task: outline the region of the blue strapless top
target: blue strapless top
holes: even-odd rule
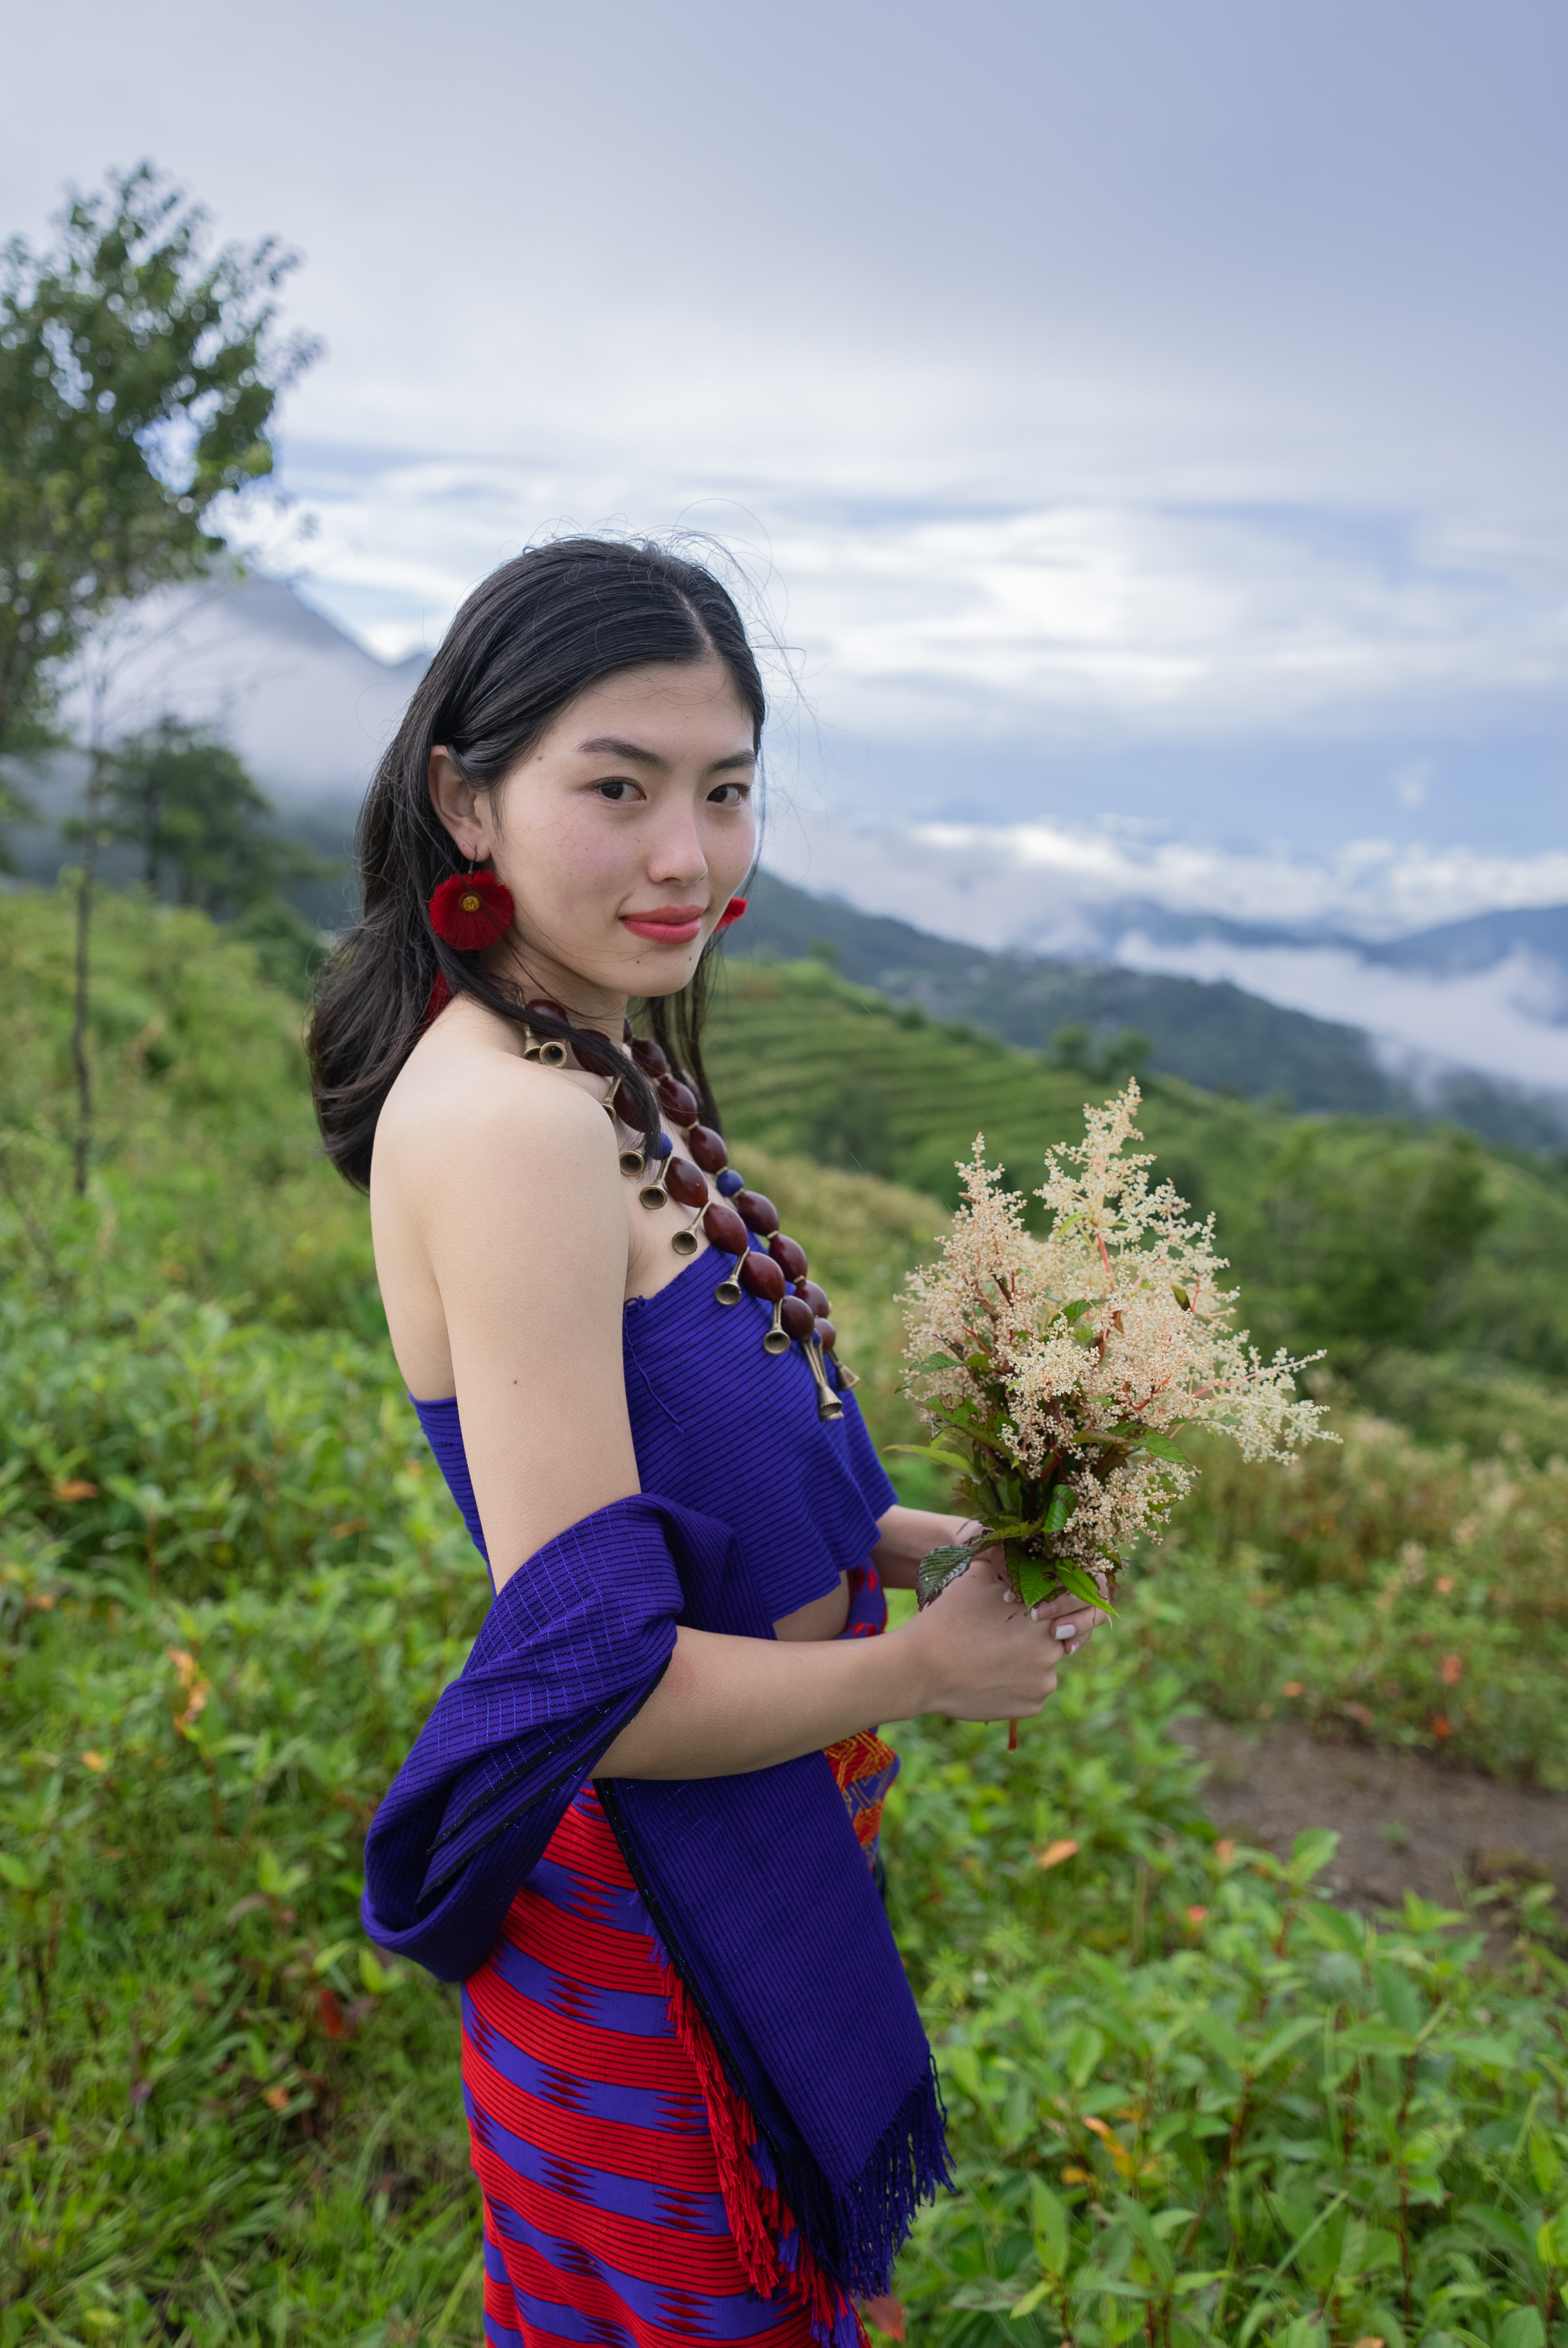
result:
[[[713,1292],[732,1260],[706,1249],[653,1297],[629,1299],[623,1314],[623,1362],[630,1425],[641,1488],[730,1525],[771,1620],[776,1620],[837,1588],[839,1576],[865,1563],[878,1537],[876,1521],[897,1497],[874,1450],[852,1393],[841,1392],[842,1420],[819,1422],[815,1382],[797,1344],[775,1358],[762,1350],[772,1309],[747,1292],[732,1307],[720,1306]],[[456,1397],[425,1402],[410,1398],[477,1547],[488,1560],[464,1450]]]

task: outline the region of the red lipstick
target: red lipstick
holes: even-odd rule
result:
[[[622,926],[635,934],[655,942],[675,945],[688,943],[699,934],[706,908],[701,905],[661,907],[642,912],[620,916]]]

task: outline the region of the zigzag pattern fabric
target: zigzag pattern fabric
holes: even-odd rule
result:
[[[513,1902],[500,1941],[463,1990],[463,2070],[474,2159],[485,2202],[485,2320],[487,2348],[556,2348],[556,2343],[617,2343],[628,2348],[678,2348],[698,2341],[741,2348],[811,2348],[826,2336],[846,2348],[865,2334],[837,2287],[825,2284],[828,2305],[814,2309],[802,2291],[781,2283],[764,2299],[751,2288],[724,2199],[703,2076],[674,2026],[661,1950],[592,1787],[585,1787],[564,1816],[541,1861]]]

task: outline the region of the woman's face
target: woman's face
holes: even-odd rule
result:
[[[516,902],[515,929],[489,956],[496,967],[518,967],[529,991],[558,999],[581,1018],[618,1020],[628,995],[667,996],[688,983],[706,941],[751,865],[754,850],[753,720],[725,664],[712,656],[692,664],[661,663],[615,674],[584,689],[491,793],[475,793],[463,784],[442,748],[431,754],[430,788],[436,809],[464,856],[492,863]]]

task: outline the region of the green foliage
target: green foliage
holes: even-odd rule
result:
[[[1057,1066],[1090,1077],[1109,1090],[1120,1089],[1131,1076],[1145,1079],[1153,1049],[1149,1036],[1129,1027],[1108,1036],[1099,1035],[1086,1024],[1070,1023],[1057,1026],[1051,1040],[1050,1058]]]
[[[277,892],[298,883],[327,877],[332,870],[308,850],[272,830],[274,809],[233,751],[206,729],[167,716],[155,726],[125,740],[108,761],[105,833],[138,850],[145,885],[155,891],[170,880],[179,901],[216,914],[261,906]],[[282,934],[275,920],[270,936]]]
[[[1499,1208],[1487,1197],[1484,1156],[1471,1137],[1457,1134],[1419,1137],[1363,1129],[1348,1134],[1304,1124],[1276,1151],[1260,1199],[1275,1287],[1304,1344],[1334,1345],[1337,1361],[1389,1345],[1419,1346],[1444,1336],[1463,1310],[1465,1280]]]
[[[259,971],[270,984],[302,1001],[309,997],[315,973],[325,956],[326,947],[322,932],[283,898],[264,896],[249,906],[236,925],[236,934],[253,949]]]
[[[227,1345],[212,1314],[181,1303],[121,1343],[148,1373],[151,1404],[134,1426],[112,1416],[136,1400],[128,1375],[100,1406],[92,1465],[102,1497],[52,1500],[74,1532],[56,1541],[13,1498],[3,1535],[0,1598],[11,1622],[4,1679],[7,1761],[0,1772],[7,1953],[0,1975],[9,2150],[1,2260],[12,2279],[0,2338],[276,2339],[292,2322],[312,2341],[365,2341],[378,2319],[420,2312],[423,2338],[472,2338],[478,2258],[459,2100],[455,1999],[423,1976],[381,1966],[356,1920],[362,1833],[396,1760],[464,1651],[482,1612],[483,1572],[428,1462],[412,1454],[413,1416],[380,1390],[381,1351],[252,1329]]]
[[[167,1290],[210,1297],[284,1325],[333,1325],[379,1333],[364,1210],[322,1161],[309,1103],[298,1004],[257,983],[259,952],[220,934],[205,917],[106,894],[97,911],[91,1030],[101,1139],[91,1192],[79,1204],[62,1198],[74,1105],[68,1044],[71,972],[68,904],[59,896],[26,893],[7,897],[0,919],[0,983],[6,992],[6,1048],[0,1065],[0,1196],[14,1220],[10,1238],[52,1290],[87,1297],[108,1328],[130,1323]]]
[[[36,802],[13,778],[0,770],[0,873],[13,873],[17,868],[5,837],[8,827],[37,820]],[[44,747],[41,742],[29,742],[26,747]]]
[[[1568,1974],[1542,1953],[1534,1960],[1553,1992],[1483,1975],[1462,1917],[1409,1900],[1401,1921],[1381,1931],[1313,1897],[1312,1879],[1332,1853],[1332,1835],[1302,1836],[1288,1864],[1231,1846],[1168,1841],[1120,1874],[1124,1912],[1111,1949],[1098,1944],[1097,1789],[1069,1787],[1050,1824],[1082,1828],[1086,1840],[1050,1867],[1054,1893],[1027,1893],[1030,1858],[1014,1829],[1022,1790],[967,1753],[970,1864],[997,1888],[987,1918],[919,1979],[959,2153],[958,2195],[923,2213],[899,2276],[915,2340],[939,2344],[1160,2343],[1160,2348],[1305,2348],[1380,2339],[1390,2348],[1501,2348],[1568,2335],[1557,2321],[1568,2261],[1568,2052],[1559,1993]],[[897,1918],[926,1918],[951,1881],[954,1838],[922,1779],[921,1808],[903,1810],[893,1840]]]
[[[204,216],[145,164],[93,196],[73,196],[57,219],[58,249],[40,257],[15,240],[0,259],[0,742],[48,713],[47,673],[76,650],[94,616],[164,582],[197,575],[221,549],[208,522],[214,501],[268,475],[273,460],[267,430],[279,389],[312,355],[302,342],[274,348],[272,296],[292,263],[273,243],[203,257]]]
[[[1562,1695],[1568,1661],[1568,1468],[1561,1457],[1536,1469],[1519,1445],[1485,1460],[1419,1445],[1387,1422],[1351,1418],[1342,1447],[1317,1447],[1273,1472],[1249,1468],[1205,1445],[1201,1485],[1181,1515],[1170,1550],[1132,1580],[1122,1601],[1128,1628],[1154,1642],[1205,1709],[1230,1719],[1296,1719],[1324,1735],[1370,1738],[1568,1792],[1568,1724]]]
[[[486,1582],[396,1382],[373,1295],[363,1208],[314,1162],[294,1005],[259,981],[253,950],[192,914],[106,900],[97,1034],[114,1142],[83,1206],[61,1200],[56,1111],[69,969],[65,908],[16,896],[0,931],[7,1017],[0,1311],[0,2057],[6,2160],[0,2173],[0,2348],[40,2341],[374,2348],[476,2337],[482,2259],[458,2084],[456,1997],[370,1950],[357,1925],[362,1835],[375,1801],[482,1615]],[[1562,1973],[1527,1893],[1518,1958],[1488,1972],[1475,1920],[1416,1908],[1378,1932],[1313,1896],[1325,1837],[1286,1865],[1214,1841],[1175,1725],[1223,1608],[1266,1631],[1277,1673],[1307,1609],[1342,1608],[1345,1667],[1356,1621],[1421,1653],[1429,1603],[1464,1622],[1465,1695],[1505,1665],[1471,1595],[1513,1589],[1532,1667],[1561,1583],[1561,1478],[1516,1453],[1487,1464],[1357,1425],[1343,1455],[1315,1449],[1283,1480],[1216,1457],[1173,1564],[1138,1589],[1009,1756],[1004,1728],[908,1723],[886,1824],[895,1923],[938,2047],[962,2191],[924,2213],[897,2281],[921,2348],[1094,2348],[1112,2341],[1329,2348],[1541,2348],[1562,2342],[1568,2134]],[[776,1154],[753,1140],[743,1160],[812,1250],[880,1441],[913,1432],[897,1385],[896,1288],[939,1220],[931,1200]],[[1204,1585],[1214,1609],[1184,1644],[1182,1625]],[[942,1498],[938,1470],[910,1498]]]

